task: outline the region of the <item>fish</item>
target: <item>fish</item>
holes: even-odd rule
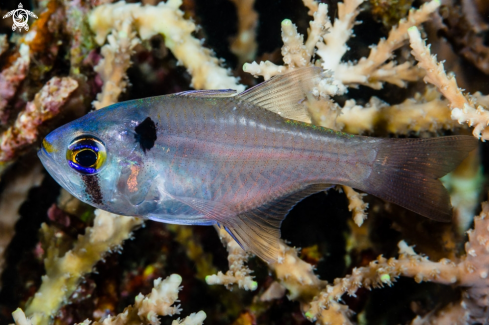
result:
[[[349,186],[438,221],[451,221],[452,213],[449,195],[439,179],[454,169],[478,144],[477,138],[461,135],[430,138],[382,138],[348,134],[312,124],[302,101],[312,96],[312,90],[323,73],[322,68],[310,67],[296,70],[270,79],[238,94],[233,90],[198,90],[121,102],[90,113],[51,132],[43,140],[38,156],[51,176],[72,195],[93,206],[119,215],[134,216],[166,223],[189,225],[216,225],[225,229],[243,248],[267,262],[280,261],[280,226],[287,214],[299,201],[315,193],[327,190],[336,184]]]

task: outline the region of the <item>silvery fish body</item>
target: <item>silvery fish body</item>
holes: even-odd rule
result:
[[[235,96],[231,91],[195,91],[118,103],[91,113],[50,133],[44,140],[39,155],[44,165],[53,177],[74,196],[96,207],[118,214],[134,216],[175,224],[206,225],[218,224],[226,229],[242,246],[268,261],[278,260],[278,239],[280,235],[280,224],[291,207],[308,195],[328,188],[333,184],[340,184],[359,189],[437,220],[450,220],[451,214],[449,197],[438,179],[454,168],[478,142],[472,137],[460,136],[425,139],[389,139],[355,136],[301,122],[305,118],[297,102],[308,95],[304,89],[312,87],[307,84],[321,72],[316,68],[308,68],[276,78]]]

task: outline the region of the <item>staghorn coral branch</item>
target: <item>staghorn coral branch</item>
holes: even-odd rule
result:
[[[267,60],[268,61],[261,61],[259,64],[255,62],[249,63],[245,63],[243,66],[243,71],[251,74],[255,77],[264,76],[265,81],[276,75],[283,74],[287,72],[287,67],[281,65],[277,65]]]
[[[284,253],[278,262],[271,263],[269,266],[274,271],[279,282],[283,286],[289,291],[288,297],[292,300],[297,299],[306,299],[315,295],[318,290],[326,284],[326,282],[321,280],[314,274],[312,265],[300,259],[297,253],[297,249],[288,246],[282,241],[280,241],[280,251]]]
[[[249,276],[252,272],[245,264],[249,257],[248,253],[244,251],[234,239],[229,235],[225,229],[221,228],[217,228],[221,241],[226,247],[228,254],[229,271],[224,274],[220,271],[217,274],[206,276],[205,280],[208,285],[214,285],[218,284],[225,285],[229,290],[233,284],[237,284],[239,288],[252,291],[256,290],[258,285],[256,281],[253,280],[254,276]]]
[[[273,270],[279,283],[288,290],[288,298],[292,300],[297,300],[301,301],[301,307],[304,312],[309,310],[309,303],[312,297],[318,294],[327,282],[319,279],[314,273],[313,266],[299,258],[297,249],[287,246],[282,240],[280,243],[280,250],[284,253],[278,262],[272,263],[268,266]],[[319,324],[351,324],[348,318],[349,314],[348,307],[335,303],[334,307],[323,311],[319,314],[317,319]]]
[[[466,257],[459,264],[464,272],[460,274],[460,285],[467,288],[463,291],[462,300],[462,306],[469,314],[472,321],[476,323],[486,323],[489,318],[489,229],[489,202],[487,201],[482,203],[482,210],[479,216],[475,217],[474,222],[474,228],[467,232],[469,240],[465,245]]]
[[[60,111],[61,107],[65,104],[71,94],[78,86],[78,81],[68,77],[62,78],[54,77],[46,83],[46,84],[35,96],[34,100],[28,103],[24,111],[20,113],[13,125],[1,134],[0,139],[0,163],[4,164],[15,159],[20,151],[37,140],[38,132],[38,128],[41,124],[57,115]]]
[[[84,275],[92,270],[93,266],[105,255],[119,246],[122,242],[130,237],[133,229],[141,224],[142,220],[138,218],[116,216],[108,212],[96,210],[94,224],[93,228],[87,228],[84,236],[79,236],[78,240],[73,249],[65,253],[63,257],[58,258],[55,246],[53,245],[48,248],[47,257],[45,261],[46,274],[38,291],[26,306],[26,314],[30,316],[37,315],[43,320],[37,324],[48,324],[50,318],[54,316],[61,306],[65,304],[68,298],[74,291],[77,287],[79,282]],[[49,232],[48,226],[44,224],[42,228],[44,232]]]
[[[433,0],[426,3],[416,10],[412,8],[407,18],[400,21],[398,27],[394,27],[389,33],[387,39],[382,39],[377,45],[372,47],[368,58],[362,58],[356,65],[341,63],[336,71],[336,77],[344,83],[363,84],[379,90],[382,86],[382,82],[390,82],[402,87],[405,87],[405,81],[414,81],[419,79],[422,75],[418,69],[414,68],[407,62],[397,67],[393,62],[383,65],[387,60],[391,59],[394,51],[403,45],[408,38],[407,31],[410,27],[419,25],[428,20],[430,16],[440,5],[439,0]],[[322,57],[326,60],[327,57]]]
[[[469,323],[469,313],[464,309],[460,303],[450,304],[441,310],[429,312],[426,316],[422,317],[418,316],[411,322],[411,325],[465,325]]]
[[[367,217],[366,209],[368,208],[368,204],[363,201],[362,197],[367,195],[365,194],[356,192],[353,188],[346,186],[341,186],[345,193],[350,203],[349,204],[348,208],[352,213],[353,219],[356,224],[360,227],[366,219]]]
[[[297,32],[297,27],[288,19],[284,19],[281,24],[282,34],[282,38],[284,42],[284,46],[282,48],[282,52],[283,60],[286,66],[290,69],[298,67],[304,67],[310,65],[310,58],[311,56],[304,44],[303,35]]]
[[[431,55],[429,47],[424,42],[421,38],[421,35],[419,31],[416,27],[413,27],[408,30],[412,52],[418,62],[418,65],[422,67],[427,73],[424,79],[425,82],[433,84],[449,101],[452,108],[463,108],[464,106],[469,104],[468,101],[462,93],[461,89],[458,88],[457,83],[453,74],[449,78],[446,74],[442,63],[437,63],[435,56]]]
[[[318,2],[314,0],[303,0],[303,5],[309,9],[308,14],[308,15],[313,16],[318,10],[320,4],[318,4]]]
[[[27,75],[30,62],[30,51],[29,46],[25,44],[21,44],[19,50],[19,56],[11,66],[3,70],[0,74],[0,119],[2,123],[6,123],[6,117],[5,110],[7,105],[9,101],[14,95],[20,83],[24,80]],[[0,45],[1,50],[0,55],[4,48],[8,48],[8,43],[7,46]],[[2,38],[5,40],[7,38]]]
[[[284,44],[281,50],[284,60],[285,65],[276,65],[268,61],[258,63],[254,62],[250,63],[245,63],[242,70],[256,77],[263,76],[266,81],[275,75],[283,74],[296,67],[312,66],[311,59],[314,54],[314,49],[316,45],[323,37],[327,30],[327,4],[314,4],[318,7],[318,11],[314,13],[314,20],[310,22],[310,26],[308,38],[304,44],[302,35],[297,32],[297,27],[289,19],[285,19],[281,24],[282,30],[282,39]]]
[[[434,88],[428,87],[423,94],[416,93],[413,98],[409,98],[399,104],[390,106],[376,97],[372,97],[366,106],[357,105],[354,100],[347,100],[336,121],[336,124],[340,130],[355,134],[360,134],[367,131],[373,132],[376,127],[381,125],[385,125],[387,131],[394,134],[407,134],[410,132],[437,132],[441,129],[453,129],[457,123],[451,118],[447,100],[441,98],[441,94]]]
[[[324,35],[328,32],[326,27],[327,21],[327,12],[328,8],[326,4],[318,4],[314,1],[310,1],[316,5],[316,10],[308,12],[311,16],[312,14],[314,18],[310,23],[310,28],[308,31],[308,37],[306,41],[305,46],[309,56],[309,60],[314,55],[315,47],[318,42],[322,42]]]
[[[147,40],[152,36],[160,33],[164,35],[166,45],[180,62],[187,68],[192,77],[192,86],[196,89],[215,89],[232,88],[240,92],[244,90],[244,86],[239,84],[236,78],[229,75],[227,70],[221,67],[218,59],[214,57],[211,51],[203,47],[200,41],[192,36],[196,28],[195,24],[183,18],[183,12],[178,9],[182,4],[181,0],[171,0],[166,3],[162,2],[155,6],[135,4],[127,4],[123,2],[112,4],[106,4],[99,6],[93,10],[89,17],[90,26],[95,33],[98,44],[102,44],[117,20],[123,20],[134,19],[134,26],[143,40]]]
[[[32,188],[40,185],[44,177],[42,170],[42,165],[38,161],[29,166],[21,166],[22,172],[21,174],[13,173],[2,179],[5,187],[0,196],[0,275],[4,268],[5,258],[4,254],[7,246],[9,244],[15,233],[15,225],[20,217],[19,210],[20,206],[26,201],[29,192]],[[2,288],[2,284],[0,280],[0,289]]]
[[[7,35],[3,34],[0,34],[0,56],[5,52],[7,51],[9,46],[8,43],[7,39]]]
[[[241,64],[247,61],[254,60],[258,46],[256,42],[256,30],[258,18],[258,14],[254,9],[255,0],[229,0],[234,3],[237,9],[238,21],[238,34],[233,40],[230,47],[231,52],[237,56]]]
[[[338,3],[338,17],[333,24],[327,23],[325,27],[328,29],[328,33],[323,37],[325,42],[320,42],[316,44],[317,48],[317,54],[323,59],[322,66],[325,70],[336,71],[340,63],[341,59],[348,49],[346,43],[352,34],[352,29],[356,18],[359,12],[358,7],[362,4],[364,0],[346,0],[342,3]]]
[[[181,312],[180,306],[171,306],[178,300],[178,294],[182,280],[181,276],[177,274],[172,274],[164,280],[160,278],[154,280],[154,287],[150,293],[146,295],[139,294],[135,299],[134,305],[126,307],[123,312],[113,317],[110,316],[99,322],[97,321],[93,322],[88,319],[77,325],[144,325],[148,324],[153,325],[159,325],[160,323],[158,316],[164,316],[178,314]],[[201,311],[190,315],[181,321],[177,320],[172,321],[172,325],[184,324],[185,325],[202,325],[206,317],[205,312]],[[39,324],[39,317],[35,316],[28,320],[21,309],[17,309],[13,314],[16,325],[34,325]]]
[[[311,307],[307,315],[310,320],[314,320],[321,314],[322,310],[329,308],[333,302],[338,302],[345,293],[353,297],[356,291],[361,287],[372,288],[380,288],[386,285],[391,286],[393,282],[400,275],[414,278],[416,282],[429,281],[434,281],[439,283],[450,284],[456,283],[462,267],[455,264],[446,259],[436,262],[429,261],[427,257],[422,257],[418,255],[403,241],[399,242],[400,257],[397,259],[392,258],[388,260],[384,257],[380,256],[366,267],[354,268],[352,274],[340,279],[336,279],[333,285],[328,285],[311,303]]]
[[[136,33],[132,31],[132,19],[121,21],[115,21],[115,28],[107,38],[108,43],[101,48],[101,53],[103,57],[94,69],[98,73],[103,82],[102,92],[97,95],[97,100],[92,103],[96,110],[108,106],[117,102],[119,96],[125,89],[128,83],[126,72],[131,64],[130,57],[135,46],[141,42],[136,36]]]
[[[181,320],[174,320],[171,325],[202,325],[206,317],[206,315],[204,311],[200,311],[197,313],[193,313],[186,317],[185,319]]]
[[[408,30],[412,52],[419,64],[426,72],[425,81],[432,84],[446,97],[450,104],[452,110],[451,115],[452,119],[456,120],[461,124],[466,122],[470,126],[474,126],[473,135],[483,141],[489,139],[489,132],[486,128],[489,123],[489,112],[484,107],[480,106],[475,107],[473,102],[468,100],[462,93],[462,90],[458,87],[454,76],[447,76],[442,63],[438,63],[435,56],[431,55],[429,47],[424,42],[421,38],[420,33],[417,28],[413,27]]]
[[[387,105],[376,97],[372,97],[366,106],[357,105],[356,101],[352,99],[346,101],[344,105],[341,109],[341,113],[337,118],[336,123],[339,130],[344,130],[353,134],[361,134],[367,131],[373,131],[375,127],[382,118],[382,108]]]
[[[416,254],[414,250],[403,241],[399,242],[399,258],[393,258],[387,259],[381,256],[367,266],[353,269],[352,274],[340,279],[336,279],[333,285],[328,285],[311,303],[306,315],[311,320],[317,319],[323,310],[332,307],[334,302],[338,302],[345,293],[353,297],[360,287],[373,288],[379,288],[393,283],[398,276],[412,277],[418,283],[426,281],[449,285],[456,284],[464,289],[460,305],[464,311],[458,309],[457,314],[460,318],[452,321],[460,321],[460,324],[466,324],[465,319],[469,318],[475,323],[485,323],[489,316],[489,262],[489,202],[483,202],[481,215],[474,219],[474,229],[467,232],[469,239],[465,246],[466,254],[457,264],[446,259],[442,259],[438,262],[431,261],[426,257]],[[435,319],[439,317],[444,319],[451,310],[447,309],[423,320],[417,317],[413,324],[439,324]]]

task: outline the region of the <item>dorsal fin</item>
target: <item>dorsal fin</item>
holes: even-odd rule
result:
[[[235,96],[236,92],[236,90],[232,89],[213,89],[211,90],[193,90],[185,91],[173,94],[173,96],[198,97],[231,97]]]
[[[287,118],[304,122],[311,123],[311,119],[306,107],[302,103],[306,96],[314,88],[314,79],[320,77],[322,70],[320,67],[309,67],[296,69],[289,73],[272,77],[271,79],[246,90],[236,96],[236,99],[249,102]]]

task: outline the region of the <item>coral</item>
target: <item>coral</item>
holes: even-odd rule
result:
[[[19,115],[13,125],[0,135],[0,162],[4,164],[14,159],[19,153],[23,149],[37,140],[38,132],[38,128],[41,124],[57,115],[72,93],[78,86],[78,81],[68,77],[62,78],[54,77],[46,83],[46,85],[36,95],[33,101],[27,103],[25,110]]]
[[[79,237],[75,246],[62,257],[58,257],[59,252],[54,243],[56,238],[52,238],[53,244],[46,248],[46,257],[44,262],[46,271],[42,284],[38,291],[25,307],[27,316],[38,315],[42,320],[38,324],[48,324],[49,318],[54,316],[60,307],[67,303],[67,299],[75,290],[84,274],[91,271],[95,263],[108,253],[117,249],[124,239],[129,238],[133,229],[142,223],[141,219],[117,216],[98,209],[95,213],[96,217],[92,228],[87,228],[85,235]],[[42,227],[43,233],[48,236],[53,234],[45,223]]]
[[[429,48],[425,45],[417,28],[413,27],[408,30],[410,42],[414,55],[418,61],[420,66],[427,72],[424,81],[432,84],[437,87],[438,91],[444,95],[448,99],[452,111],[451,115],[453,120],[457,120],[461,124],[465,122],[474,127],[473,134],[474,136],[483,140],[489,139],[489,133],[485,129],[489,122],[489,112],[480,105],[476,106],[473,99],[467,99],[459,88],[453,75],[448,77],[445,72],[442,64],[437,62],[435,57],[431,55]]]
[[[42,169],[42,165],[37,163],[27,168],[23,169],[23,173],[14,173],[9,177],[4,178],[2,181],[8,185],[1,195],[0,202],[0,214],[2,217],[0,220],[0,273],[3,271],[5,262],[4,257],[5,250],[15,233],[14,227],[19,218],[18,210],[21,204],[26,200],[29,190],[33,187],[39,186],[43,178]]]
[[[102,92],[97,95],[97,100],[92,103],[96,110],[108,106],[117,102],[119,96],[125,89],[127,85],[127,79],[126,72],[131,63],[130,57],[135,46],[140,42],[136,35],[132,30],[132,20],[117,21],[115,28],[107,38],[108,44],[104,45],[101,49],[102,58],[98,64],[94,69],[99,75],[103,83]]]
[[[182,281],[182,277],[176,274],[172,274],[164,280],[160,278],[154,280],[154,287],[150,293],[146,295],[139,294],[136,298],[134,305],[125,308],[121,314],[113,317],[108,317],[101,322],[86,320],[78,325],[120,325],[143,324],[160,325],[158,317],[161,316],[180,314],[181,310],[180,306],[171,306],[178,300],[178,292],[181,288],[180,285]],[[181,321],[175,320],[171,323],[174,325],[182,324],[187,325],[202,325],[207,315],[202,311],[190,315]],[[39,318],[35,316],[31,319],[27,319],[23,311],[19,309],[14,312],[14,319],[17,325],[32,325],[39,324]]]
[[[440,19],[433,20],[433,23],[439,31],[450,43],[455,51],[486,74],[489,74],[489,48],[484,40],[489,31],[489,24],[484,19],[484,13],[478,9],[477,1],[469,0],[462,1],[461,4],[455,1],[448,0],[443,2],[443,5],[440,10]]]
[[[350,187],[346,186],[342,186],[342,188],[350,202],[348,207],[349,211],[353,211],[353,219],[356,224],[360,227],[363,223],[367,216],[365,212],[368,206],[362,199],[362,196],[364,196],[367,194],[360,194],[354,190]]]
[[[411,10],[408,17],[400,21],[399,25],[391,30],[387,39],[381,40],[377,46],[373,46],[368,57],[360,59],[357,64],[340,62],[342,58],[348,49],[345,42],[351,37],[353,24],[358,13],[358,7],[363,1],[349,0],[338,4],[338,17],[333,24],[326,20],[327,8],[326,4],[320,4],[311,24],[311,31],[304,45],[302,39],[302,35],[298,34],[295,26],[288,20],[282,21],[282,26],[284,45],[282,49],[285,66],[278,66],[268,62],[245,64],[243,70],[252,74],[264,76],[265,80],[274,75],[284,73],[289,69],[311,65],[312,48],[317,47],[316,54],[322,59],[321,66],[326,70],[333,71],[333,80],[324,80],[318,84],[317,92],[323,96],[343,94],[346,90],[346,86],[353,86],[361,84],[377,89],[381,88],[384,81],[403,87],[406,81],[415,81],[421,76],[419,70],[415,68],[408,62],[398,65],[393,61],[384,63],[392,58],[392,53],[404,44],[407,39],[407,29],[425,22],[429,17],[439,6],[439,2],[435,0],[427,3],[417,10]]]
[[[459,234],[465,233],[472,223],[474,214],[479,202],[484,179],[480,164],[480,154],[477,152],[472,152],[454,171],[442,179],[445,187],[449,190],[452,204],[454,207],[454,219],[453,221]]]
[[[414,278],[417,283],[425,281],[447,284],[455,284],[463,288],[462,300],[458,303],[461,307],[448,306],[445,310],[438,311],[435,317],[447,318],[447,313],[452,316],[457,315],[456,321],[465,324],[469,319],[475,323],[485,323],[489,316],[487,312],[489,288],[488,284],[489,232],[488,224],[489,218],[489,202],[483,202],[481,214],[475,218],[474,229],[468,232],[469,239],[465,246],[466,254],[456,263],[444,258],[438,262],[430,261],[427,257],[419,255],[403,241],[399,242],[399,257],[387,259],[380,256],[366,267],[354,268],[351,274],[343,278],[336,279],[333,285],[328,285],[315,299],[311,304],[311,309],[305,314],[309,319],[314,320],[321,316],[322,311],[331,307],[335,308],[333,303],[339,301],[345,293],[353,297],[360,286],[369,289],[382,287],[386,285],[391,286],[397,277],[401,276]],[[433,320],[434,315],[427,320],[416,319],[412,324],[419,324],[440,323]]]
[[[229,76],[227,71],[219,66],[219,62],[208,49],[203,48],[198,40],[190,34],[196,29],[193,23],[183,18],[183,14],[178,8],[182,4],[180,0],[171,0],[166,3],[161,2],[156,6],[142,6],[138,4],[126,4],[122,2],[98,6],[89,17],[90,26],[95,33],[98,44],[102,44],[117,20],[127,20],[132,18],[136,29],[143,40],[148,39],[159,32],[165,36],[165,43],[175,56],[189,71],[192,76],[192,86],[196,89],[214,89],[231,88],[240,91],[244,91],[244,86],[238,84],[236,78]]]
[[[85,58],[95,46],[88,24],[87,18],[90,8],[84,1],[65,1],[63,3],[67,18],[66,31],[71,35],[70,56],[70,69],[73,75],[77,75],[80,74],[80,69],[83,67]]]
[[[26,76],[30,61],[30,55],[29,46],[22,44],[19,49],[19,56],[11,66],[1,71],[0,76],[0,114],[3,120],[5,119],[3,110],[4,111],[7,105],[9,100],[13,97],[19,85],[24,79]]]
[[[9,45],[8,46],[7,36],[5,35],[0,35],[0,55],[2,55],[8,49]]]
[[[248,258],[248,255],[239,245],[227,232],[225,229],[219,228],[218,232],[221,240],[226,247],[228,252],[229,271],[224,274],[220,271],[216,274],[207,276],[205,280],[207,284],[212,285],[222,284],[230,288],[233,284],[237,284],[239,288],[253,291],[257,289],[257,282],[253,280],[253,276],[249,276],[252,272],[245,264]]]
[[[286,289],[279,283],[275,281],[274,281],[260,297],[261,302],[262,301],[269,301],[282,298],[285,294],[286,293]]]
[[[253,8],[255,1],[253,0],[230,0],[236,5],[238,17],[238,33],[231,44],[230,49],[234,54],[238,56],[239,62],[242,63],[254,59],[257,50],[256,35],[257,20],[258,16],[256,12]]]

